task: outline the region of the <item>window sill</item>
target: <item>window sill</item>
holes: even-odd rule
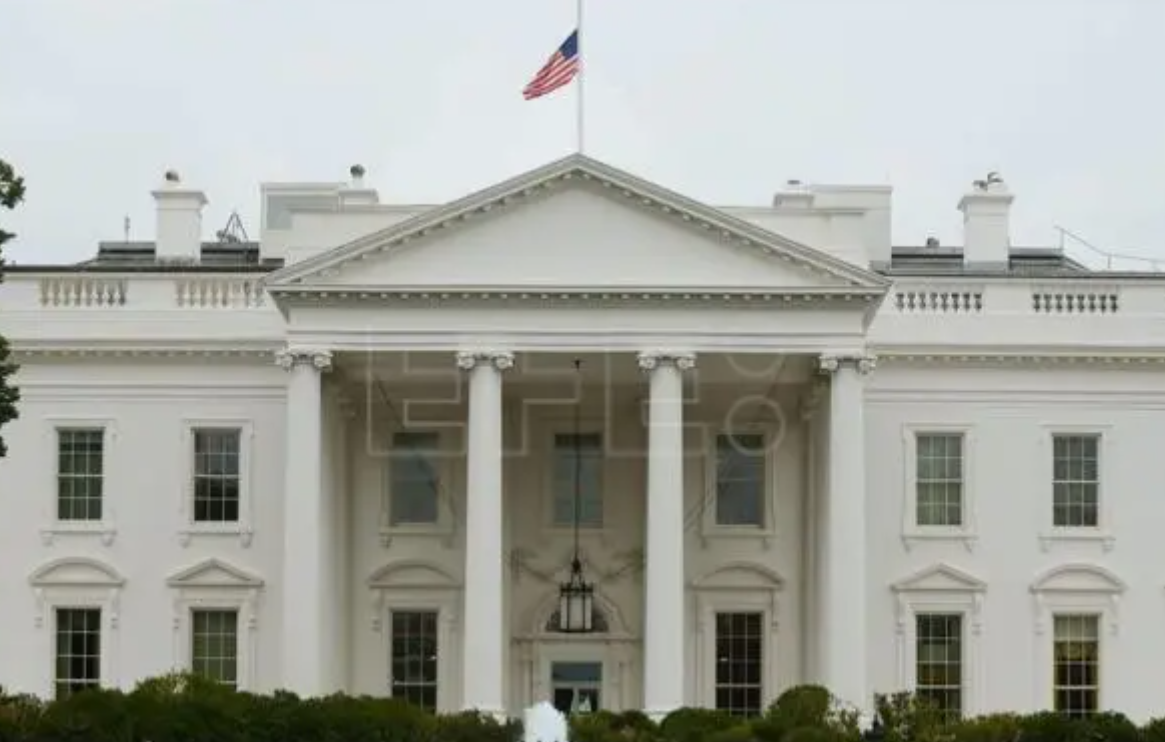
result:
[[[49,526],[42,528],[40,532],[42,543],[47,546],[52,546],[58,537],[99,537],[103,546],[111,546],[116,539],[117,531],[115,524],[107,521],[58,521]]]
[[[1110,552],[1115,546],[1115,536],[1106,530],[1098,528],[1062,528],[1040,534],[1039,539],[1041,551],[1049,552],[1054,544],[1081,544],[1092,543],[1100,545],[1104,552]]]
[[[225,523],[221,524],[211,523],[199,523],[195,524],[188,524],[178,532],[180,546],[188,547],[194,538],[221,538],[226,537],[237,538],[244,548],[249,548],[253,541],[254,531],[250,526],[238,523]]]
[[[773,528],[746,525],[730,526],[705,524],[700,533],[702,544],[706,549],[710,541],[723,540],[732,540],[741,541],[750,540],[762,542],[765,549],[771,548],[779,536]]]
[[[977,546],[979,537],[974,531],[966,528],[944,527],[924,527],[905,530],[901,537],[904,548],[909,552],[919,544],[933,542],[940,543],[958,542],[969,552],[973,552]]]
[[[389,548],[394,540],[398,538],[437,538],[442,539],[446,547],[451,547],[454,530],[451,524],[443,523],[434,523],[430,524],[405,524],[393,526],[380,526],[378,533],[380,545],[384,548]]]

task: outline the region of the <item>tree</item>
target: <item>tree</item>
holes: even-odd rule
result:
[[[17,404],[20,398],[19,389],[12,383],[12,379],[19,367],[10,358],[10,349],[7,340],[0,333],[0,432],[5,425],[18,417]],[[0,209],[13,210],[23,200],[25,189],[23,179],[17,175],[12,166],[0,158]],[[3,245],[16,235],[0,228],[0,282],[3,282]],[[0,434],[0,459],[7,455],[7,448]]]

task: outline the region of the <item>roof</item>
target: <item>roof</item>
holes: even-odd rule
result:
[[[787,261],[809,271],[830,276],[852,290],[883,293],[888,282],[877,274],[815,248],[805,245],[581,154],[573,154],[447,204],[282,269],[271,276],[268,286],[273,289],[302,283],[331,272],[350,262],[362,259],[374,252],[402,247],[410,241],[441,230],[454,229],[493,210],[519,203],[540,192],[571,182],[592,181],[625,197],[638,208],[655,211],[670,219],[695,224],[744,250],[751,251],[765,258]]]

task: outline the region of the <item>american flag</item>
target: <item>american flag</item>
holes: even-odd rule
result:
[[[579,73],[580,63],[578,31],[574,30],[567,38],[523,90],[523,97],[528,101],[545,95],[569,83]]]

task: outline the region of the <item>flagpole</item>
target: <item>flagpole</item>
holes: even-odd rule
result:
[[[585,84],[586,60],[584,51],[583,20],[583,0],[576,0],[576,37],[578,45],[579,69],[577,79],[576,106],[576,133],[577,139],[576,144],[578,153],[583,155],[585,147]]]

